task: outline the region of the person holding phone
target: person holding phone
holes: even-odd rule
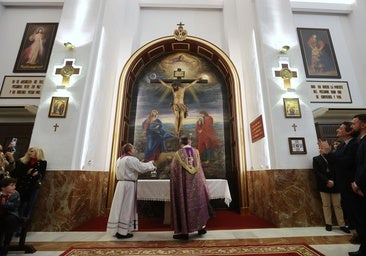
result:
[[[16,161],[15,165],[15,169],[11,172],[10,176],[17,179],[17,190],[20,194],[21,200],[21,205],[19,211],[21,216],[27,216],[28,212],[30,209],[30,201],[32,197],[37,190],[41,185],[41,181],[44,177],[46,172],[47,164],[44,154],[43,149],[36,147],[30,147],[23,157]]]

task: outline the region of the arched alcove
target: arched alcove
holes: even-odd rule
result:
[[[133,95],[133,89],[142,73],[147,66],[158,59],[169,54],[180,53],[186,53],[204,59],[213,65],[219,73],[225,87],[225,99],[221,99],[227,104],[227,110],[228,116],[226,117],[228,124],[225,128],[231,130],[224,135],[229,134],[229,138],[224,139],[229,142],[228,149],[231,157],[230,170],[227,170],[226,177],[228,180],[233,200],[231,208],[238,209],[243,213],[248,211],[248,203],[247,180],[245,166],[243,123],[242,109],[244,105],[242,101],[242,92],[237,73],[233,64],[226,54],[214,45],[204,40],[194,37],[188,37],[183,41],[178,41],[171,37],[164,37],[151,42],[145,45],[135,52],[127,62],[123,69],[120,77],[116,111],[112,154],[111,159],[111,170],[110,168],[107,208],[109,208],[112,200],[115,187],[115,164],[120,152],[121,145],[129,141],[131,130],[130,125],[136,120],[131,120],[131,111],[136,95]]]

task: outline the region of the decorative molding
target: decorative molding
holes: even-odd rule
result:
[[[48,7],[63,6],[64,2],[64,0],[0,0],[0,5],[7,6],[5,7],[18,6],[23,6]]]
[[[224,5],[224,1],[222,0],[209,0],[211,1],[203,0],[183,0],[185,1],[179,0],[172,1],[170,0],[158,0],[160,1],[152,0],[140,0],[139,4],[140,8],[193,8],[197,9],[200,8],[219,9],[223,9]]]
[[[323,13],[350,14],[353,10],[353,4],[349,3],[327,3],[319,1],[317,2],[292,1],[290,2],[292,11],[296,13],[296,12],[305,13]]]
[[[300,1],[290,0],[291,7],[293,12],[314,13],[327,13],[350,14],[353,10],[353,4],[348,2],[346,3],[329,3],[322,1],[312,2]],[[139,4],[140,8],[195,8],[224,9],[224,0],[213,0],[209,1],[201,0],[187,0],[183,1],[179,0],[175,1],[167,0],[161,0],[157,1],[153,0],[140,0]],[[0,0],[0,5],[8,7],[13,6],[27,6],[46,7],[63,6],[65,0]]]

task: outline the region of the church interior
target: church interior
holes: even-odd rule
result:
[[[354,115],[365,113],[366,75],[364,68],[366,37],[364,31],[366,4],[363,0],[207,0],[171,1],[167,0],[37,0],[0,0],[0,27],[3,33],[0,72],[2,79],[0,95],[0,144],[5,146],[17,138],[15,157],[21,158],[31,145],[44,149],[47,162],[47,171],[33,209],[31,226],[26,241],[38,249],[33,255],[59,255],[72,245],[120,246],[122,242],[101,232],[74,232],[75,227],[109,212],[116,182],[115,171],[117,157],[121,156],[121,145],[130,141],[137,147],[139,159],[143,159],[147,145],[142,123],[152,110],[156,111],[166,130],[165,148],[159,154],[157,178],[142,174],[139,184],[139,202],[154,210],[148,201],[167,201],[164,185],[169,179],[169,168],[172,155],[178,148],[177,138],[182,135],[190,136],[195,147],[201,147],[197,130],[204,115],[211,115],[214,121],[216,147],[204,156],[203,166],[209,185],[215,188],[212,194],[217,209],[223,208],[243,215],[253,214],[273,224],[274,229],[212,230],[205,236],[189,242],[197,244],[235,243],[239,241],[243,244],[306,243],[325,255],[338,256],[358,248],[349,242],[350,236],[335,228],[331,233],[325,230],[321,202],[312,167],[312,158],[319,154],[317,142],[318,138],[333,142],[336,138],[336,130],[341,122],[351,120]],[[174,243],[171,238],[172,232],[139,232],[122,246],[134,246],[147,241],[168,245]],[[172,100],[187,106],[185,118],[179,119],[171,108]],[[166,87],[178,82],[188,85],[179,93]]]

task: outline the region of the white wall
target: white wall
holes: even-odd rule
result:
[[[47,74],[47,86],[42,97],[32,142],[44,147],[48,156],[50,169],[83,170],[108,170],[113,134],[114,114],[119,77],[124,65],[132,54],[143,45],[159,37],[171,35],[180,21],[184,23],[189,35],[200,37],[216,45],[228,54],[237,69],[242,87],[242,98],[245,105],[243,126],[246,139],[245,145],[248,169],[287,168],[305,168],[310,167],[312,156],[317,152],[315,131],[313,127],[312,110],[321,104],[309,104],[306,96],[308,92],[300,85],[305,79],[295,26],[312,27],[319,25],[330,28],[343,79],[350,82],[353,103],[341,107],[363,107],[365,90],[362,84],[365,79],[364,65],[365,53],[365,35],[360,32],[365,21],[365,2],[358,1],[359,8],[348,16],[316,14],[296,14],[292,17],[288,1],[276,0],[277,5],[270,1],[235,0],[229,1],[178,1],[174,3],[186,7],[172,6],[169,1],[101,0],[88,1],[88,7],[81,1],[66,0],[64,12],[60,7],[45,8],[27,7],[7,7],[0,11],[0,27],[6,36],[3,40],[0,55],[5,65],[0,65],[0,76],[11,75],[26,23],[31,22],[61,22]],[[295,134],[291,125],[295,120],[284,119],[282,103],[283,90],[277,85],[282,83],[281,79],[273,78],[272,69],[278,66],[278,50],[284,43],[293,46],[289,52],[290,66],[298,69],[299,78],[292,81],[300,87],[296,92],[300,97],[303,118],[295,122],[300,126]],[[70,108],[66,119],[51,119],[47,117],[51,97],[60,94],[55,89],[57,81],[53,68],[57,65],[62,65],[65,58],[76,58],[76,65],[82,66],[82,74],[75,81],[74,86],[66,91],[70,96]],[[250,141],[249,123],[261,114],[265,117],[266,138],[254,143]],[[290,156],[286,137],[305,136],[309,154],[300,156]],[[38,104],[39,100],[12,100],[0,99],[0,105]],[[86,45],[79,45],[72,53],[62,45],[65,40],[78,42],[88,40]],[[284,15],[279,27],[272,19],[278,15]],[[56,134],[52,126],[57,122],[61,125]],[[84,17],[83,22],[72,23]],[[78,28],[80,33],[73,34]]]
[[[352,40],[348,40],[346,34],[350,31],[344,15],[335,14],[331,15],[319,14],[294,14],[294,18],[296,27],[315,28],[324,28],[329,29],[333,44],[341,75],[341,79],[306,79],[308,82],[313,80],[318,81],[348,81],[350,92],[352,99],[352,103],[347,105],[340,103],[312,103],[309,105],[312,110],[322,107],[333,108],[360,108],[365,107],[364,103],[364,94],[362,94],[360,88],[363,88],[360,85],[355,72],[357,65],[365,66],[364,61],[358,58],[354,59],[351,54],[352,48],[348,47],[353,45]],[[305,96],[309,94],[307,87],[303,87],[303,93]]]
[[[346,44],[346,48],[350,54],[351,61],[352,65],[351,67],[347,66],[346,69],[349,70],[353,70],[354,78],[359,86],[360,93],[362,101],[356,104],[364,109],[366,106],[366,88],[365,84],[366,78],[366,74],[365,70],[366,64],[366,51],[365,47],[366,41],[366,33],[364,33],[365,29],[366,19],[366,1],[361,0],[357,0],[354,5],[353,12],[348,16],[341,16],[340,18],[344,40]]]
[[[58,22],[61,14],[62,8],[58,7],[36,8],[12,7],[5,7],[1,6],[0,17],[0,29],[2,33],[0,52],[2,63],[0,66],[0,75],[1,83],[4,76],[19,76],[24,75],[41,76],[46,74],[44,73],[13,73],[13,69],[20,46],[27,22],[28,23]],[[14,106],[35,105],[39,105],[39,99],[8,99],[0,98],[0,106]]]

